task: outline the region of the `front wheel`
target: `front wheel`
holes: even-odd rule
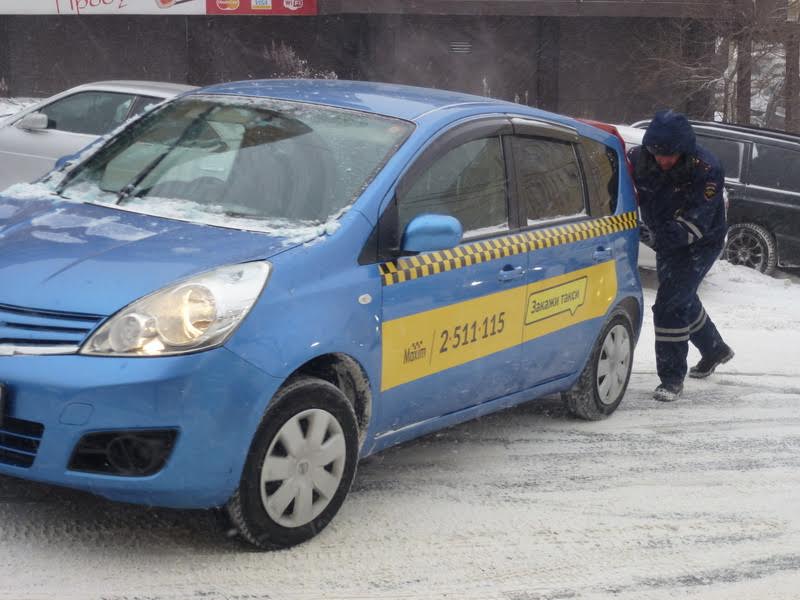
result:
[[[730,263],[749,267],[768,275],[773,273],[777,265],[777,249],[775,241],[770,232],[760,225],[749,223],[733,224],[729,229],[725,247],[723,251],[724,258]]]
[[[606,324],[599,337],[583,371],[578,380],[571,390],[563,394],[568,409],[573,415],[588,420],[600,420],[612,414],[620,404],[628,384],[632,368],[633,356],[633,340],[632,329],[629,318],[623,312],[616,312]]]
[[[233,523],[245,540],[262,549],[286,548],[308,540],[325,528],[340,508],[354,479],[358,457],[358,429],[353,407],[342,392],[329,382],[314,377],[303,377],[289,383],[278,392],[265,416],[252,444],[238,490],[228,502],[227,509]]]

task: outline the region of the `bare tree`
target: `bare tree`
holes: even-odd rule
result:
[[[282,41],[276,44],[273,40],[269,49],[263,50],[264,57],[273,65],[274,71],[270,77],[296,79],[338,79],[337,74],[333,71],[328,71],[316,70],[309,65],[309,61],[300,57],[293,48]]]
[[[789,0],[787,7],[787,31],[785,39],[786,57],[786,79],[784,87],[785,117],[785,126],[787,131],[800,132],[800,0]]]
[[[715,112],[726,112],[736,75],[730,69],[731,55],[735,56],[735,41],[726,33],[732,29],[729,23],[723,20],[712,22],[670,19],[661,21],[637,36],[634,53],[639,57],[635,60],[636,77],[643,89],[663,92],[665,97],[669,97],[674,105],[697,118],[713,118]]]
[[[715,117],[725,121],[800,131],[800,0],[750,0],[738,2],[712,22],[689,20],[665,20],[637,40],[638,76],[643,88],[656,89],[667,87],[673,102],[694,117],[705,118]]]

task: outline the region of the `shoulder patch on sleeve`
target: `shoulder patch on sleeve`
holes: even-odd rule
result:
[[[718,187],[716,183],[712,182],[709,182],[705,184],[704,194],[707,200],[711,200],[718,192]]]

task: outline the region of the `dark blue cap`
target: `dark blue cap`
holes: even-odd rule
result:
[[[646,131],[643,140],[643,145],[653,154],[663,155],[686,154],[694,154],[696,150],[696,139],[693,129],[686,116],[672,110],[663,110],[656,113]]]

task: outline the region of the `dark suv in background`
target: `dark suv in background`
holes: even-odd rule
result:
[[[730,262],[751,267],[768,274],[772,273],[776,267],[800,267],[800,136],[754,127],[710,122],[692,121],[698,142],[717,156],[724,165],[729,198],[728,217],[730,228],[723,256]],[[633,127],[646,128],[650,121],[639,121]]]

